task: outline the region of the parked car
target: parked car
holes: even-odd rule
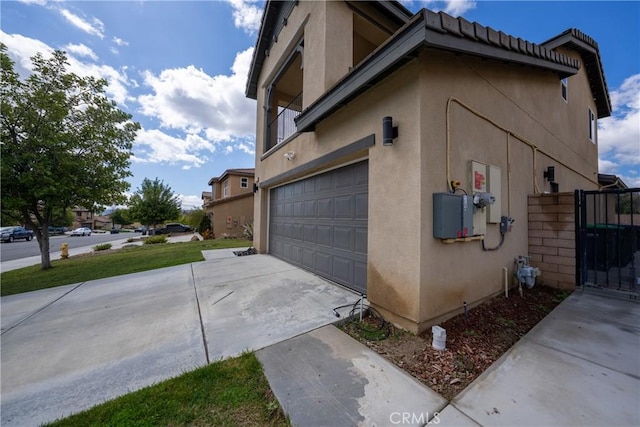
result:
[[[166,224],[163,230],[164,234],[168,233],[177,232],[188,232],[192,231],[192,230],[190,226],[179,223],[169,223],[167,224]]]
[[[90,236],[92,232],[92,231],[90,228],[86,227],[79,227],[81,228],[76,228],[76,229],[72,231],[71,236]]]
[[[0,228],[0,238],[2,242],[12,242],[18,239],[24,239],[27,241],[33,240],[33,231],[20,226],[12,226],[10,227],[4,227]]]
[[[110,234],[118,234],[120,233],[120,229],[116,228],[112,228],[110,231]]]

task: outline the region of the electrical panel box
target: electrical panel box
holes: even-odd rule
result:
[[[470,161],[470,182],[471,194],[480,193],[487,193],[487,165],[476,161]],[[486,209],[476,209],[473,216],[473,226],[474,234],[481,235],[486,234],[487,213]]]
[[[435,238],[446,239],[460,238],[470,236],[474,234],[473,227],[473,197],[468,195],[461,195],[449,193],[433,193],[433,234]]]
[[[495,224],[501,222],[502,215],[501,200],[501,171],[499,167],[491,165],[487,165],[487,191],[495,196],[495,202],[487,207],[487,222]]]

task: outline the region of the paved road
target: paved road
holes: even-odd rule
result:
[[[72,237],[69,235],[62,235],[50,236],[50,252],[59,251],[61,243],[68,243],[70,249],[73,249],[86,246],[92,246],[102,243],[125,239],[130,236],[140,237],[141,233],[122,233],[116,234],[104,233],[92,233],[92,236],[76,237]],[[29,242],[22,240],[16,241],[12,243],[4,243],[0,244],[0,262],[8,261],[31,257],[40,255],[38,243],[35,239]]]

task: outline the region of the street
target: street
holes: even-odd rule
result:
[[[50,252],[54,252],[59,251],[61,243],[68,243],[70,249],[88,246],[93,246],[97,244],[119,240],[123,240],[129,237],[140,237],[141,233],[128,232],[128,233],[111,234],[93,233],[89,236],[79,237],[81,236],[60,235],[50,236]],[[15,241],[12,243],[0,243],[0,262],[2,262],[31,257],[40,255],[38,243],[35,237],[32,241],[28,242],[24,240]]]

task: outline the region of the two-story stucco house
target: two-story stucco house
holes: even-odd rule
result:
[[[504,268],[513,276],[514,258],[528,253],[527,198],[530,194],[598,188],[597,119],[611,114],[611,105],[597,42],[573,28],[538,45],[473,22],[424,9],[414,15],[396,1],[281,1],[267,1],[249,75],[246,95],[257,100],[256,177],[254,244],[261,253],[269,253],[365,294],[371,304],[392,322],[416,333],[446,318],[501,291],[504,285]]]
[[[221,176],[212,178],[208,182],[212,191],[208,195],[203,194],[203,208],[211,220],[214,234],[219,237],[225,234],[232,236],[241,236],[243,232],[243,226],[253,221],[254,203],[253,195],[254,183],[254,168],[248,169],[228,169]]]

